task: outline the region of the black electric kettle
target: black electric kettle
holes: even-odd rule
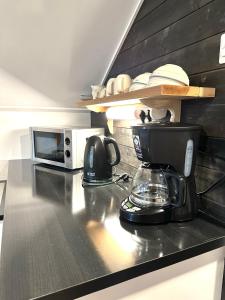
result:
[[[85,149],[84,158],[84,175],[83,179],[84,183],[94,185],[101,185],[106,184],[112,182],[112,167],[116,165],[120,162],[120,152],[117,144],[115,140],[109,137],[101,136],[94,136],[88,137]],[[116,156],[114,161],[112,161],[112,155],[109,144],[111,144],[114,146],[115,154]]]

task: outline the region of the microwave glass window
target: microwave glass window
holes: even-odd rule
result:
[[[44,132],[34,131],[34,141],[35,157],[48,160],[64,163],[64,134],[62,133],[48,132]]]

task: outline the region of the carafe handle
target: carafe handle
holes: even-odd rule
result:
[[[120,158],[121,158],[119,149],[118,145],[114,139],[109,137],[107,137],[106,139],[105,137],[105,142],[108,146],[108,144],[113,144],[116,155],[116,157],[114,161],[113,162],[109,162],[111,166],[115,166],[116,165],[120,162]]]
[[[179,174],[168,172],[170,173],[165,173],[166,178],[175,178],[177,180],[178,184],[178,193],[177,195],[178,199],[176,203],[171,203],[172,206],[177,207],[181,207],[185,205],[186,193],[186,186],[185,177]]]

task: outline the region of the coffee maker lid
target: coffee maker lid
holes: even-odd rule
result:
[[[200,125],[184,123],[176,122],[162,122],[160,123],[150,123],[135,125],[132,126],[133,129],[144,129],[149,130],[147,129],[162,130],[168,129],[175,130],[200,130],[201,128],[201,126]]]

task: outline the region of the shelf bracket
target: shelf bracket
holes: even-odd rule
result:
[[[142,104],[151,108],[159,108],[157,109],[163,108],[169,110],[171,114],[171,118],[170,121],[173,122],[180,122],[181,112],[181,99],[174,99],[172,100],[168,98],[169,99],[162,99],[164,100],[159,99],[155,99],[149,98],[151,99],[145,98],[140,100]]]
[[[86,108],[89,109],[89,110],[97,113],[102,112],[106,112],[108,108],[108,107],[101,106],[95,105],[87,105]]]

